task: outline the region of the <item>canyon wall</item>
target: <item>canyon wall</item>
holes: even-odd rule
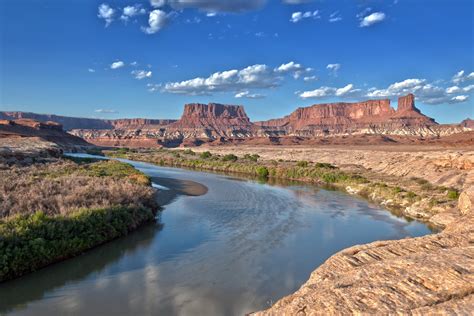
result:
[[[197,145],[210,142],[218,144],[230,141],[251,139],[296,137],[305,139],[323,137],[359,135],[391,135],[415,137],[440,137],[474,130],[472,120],[466,120],[461,124],[442,125],[423,114],[415,105],[415,95],[409,94],[398,99],[398,106],[396,110],[390,106],[390,99],[373,100],[351,103],[344,102],[320,104],[299,108],[285,117],[252,123],[246,113],[243,106],[212,103],[206,104],[193,103],[185,105],[183,113],[179,120],[131,119],[106,120],[77,118],[17,112],[0,112],[0,117],[35,117],[41,120],[53,120],[64,125],[69,132],[94,144],[106,146],[149,147],[188,145]]]

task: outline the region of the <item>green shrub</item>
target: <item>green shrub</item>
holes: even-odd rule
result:
[[[314,165],[318,168],[320,168],[335,169],[336,169],[336,167],[328,163],[321,163],[319,162]]]
[[[238,160],[238,157],[236,155],[232,154],[228,154],[224,156],[223,155],[222,161],[230,161],[234,162]]]
[[[153,221],[155,217],[155,212],[145,208],[131,207],[112,207],[108,208],[80,210],[68,216],[48,216],[41,212],[33,214],[14,217],[5,221],[0,221],[0,272],[0,282],[26,274],[47,265],[79,254],[86,250],[126,234],[146,222]]]
[[[129,152],[130,150],[129,148],[123,147],[122,148],[118,148],[116,151],[117,153],[124,154]]]
[[[257,162],[260,157],[258,154],[246,154],[242,157],[245,159],[255,162]]]
[[[187,149],[182,152],[187,155],[191,155],[194,156],[195,154],[195,152],[190,149]]]
[[[406,195],[409,199],[413,199],[417,196],[414,192],[410,191],[409,192],[408,191]]]
[[[200,154],[200,158],[205,159],[209,158],[213,155],[208,151],[205,151]]]
[[[453,189],[449,189],[447,192],[447,195],[448,199],[452,200],[456,200],[458,199],[460,194],[459,193],[457,190]]]
[[[297,164],[298,167],[308,167],[308,161],[298,161]]]
[[[256,169],[256,171],[257,175],[261,178],[268,178],[269,173],[268,169],[264,166],[258,166]]]
[[[403,189],[397,186],[398,187],[394,187],[393,189],[393,191],[395,194],[405,191]]]

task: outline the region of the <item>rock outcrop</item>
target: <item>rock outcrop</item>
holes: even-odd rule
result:
[[[348,248],[334,255],[312,273],[308,281],[296,292],[278,301],[269,309],[254,315],[321,315],[368,314],[452,315],[467,315],[472,313],[474,306],[474,240],[474,219],[472,215],[460,217],[458,221],[451,224],[441,233],[422,237],[393,241],[378,241],[365,245]]]
[[[31,138],[40,139],[44,141],[53,143],[64,149],[68,149],[80,146],[85,147],[90,147],[91,145],[81,138],[67,133],[62,130],[62,125],[56,122],[41,122],[30,119],[20,119],[16,120],[0,120],[0,140],[11,139],[18,140],[22,138]]]
[[[84,129],[105,130],[119,128],[129,128],[158,127],[169,125],[177,120],[145,119],[140,118],[108,120],[104,119],[86,118],[81,118],[44,114],[39,114],[27,112],[0,112],[0,119],[7,120],[30,119],[42,122],[54,121],[62,125],[64,130],[68,131],[74,129]]]
[[[299,108],[291,114],[281,119],[258,122],[255,123],[268,132],[275,132],[279,135],[302,136],[319,136],[363,134],[377,134],[410,135],[417,136],[436,135],[440,133],[437,123],[431,118],[424,115],[415,107],[414,94],[398,98],[398,109],[394,110],[390,105],[390,99],[378,100],[371,100],[354,103],[340,103],[318,104],[309,107]]]
[[[474,129],[474,120],[469,118],[468,118],[464,120],[460,123],[460,126],[468,128]]]

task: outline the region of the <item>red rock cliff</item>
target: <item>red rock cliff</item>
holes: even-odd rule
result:
[[[181,119],[171,125],[171,127],[178,128],[244,128],[252,126],[243,106],[231,105],[226,105],[214,103],[204,104],[192,103],[194,104],[186,104]]]

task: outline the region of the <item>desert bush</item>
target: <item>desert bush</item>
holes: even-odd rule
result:
[[[205,159],[209,158],[213,155],[208,151],[205,151],[200,154],[200,158]]]
[[[238,157],[236,155],[232,154],[228,154],[224,156],[223,155],[222,161],[230,161],[234,162],[238,160]]]
[[[258,154],[245,154],[243,158],[254,162],[257,162],[260,157]]]
[[[458,199],[460,194],[459,193],[456,189],[450,189],[447,191],[447,195],[448,199],[452,200],[456,200]]]
[[[256,168],[256,172],[258,176],[258,177],[263,178],[268,178],[269,174],[269,173],[268,169],[264,166],[259,166]]]
[[[302,168],[307,167],[308,167],[308,161],[298,161],[297,164],[298,167],[304,167]]]
[[[190,155],[194,156],[195,154],[195,152],[190,149],[187,149],[183,151],[183,154]]]
[[[150,179],[129,165],[118,162],[108,162],[104,161],[85,165],[80,165],[70,162],[66,162],[44,165],[36,165],[24,168],[14,168],[0,172],[0,219],[17,214],[32,214],[39,210],[48,215],[67,214],[79,208],[88,208],[109,207],[114,205],[156,207],[154,196],[154,190],[148,186]]]

